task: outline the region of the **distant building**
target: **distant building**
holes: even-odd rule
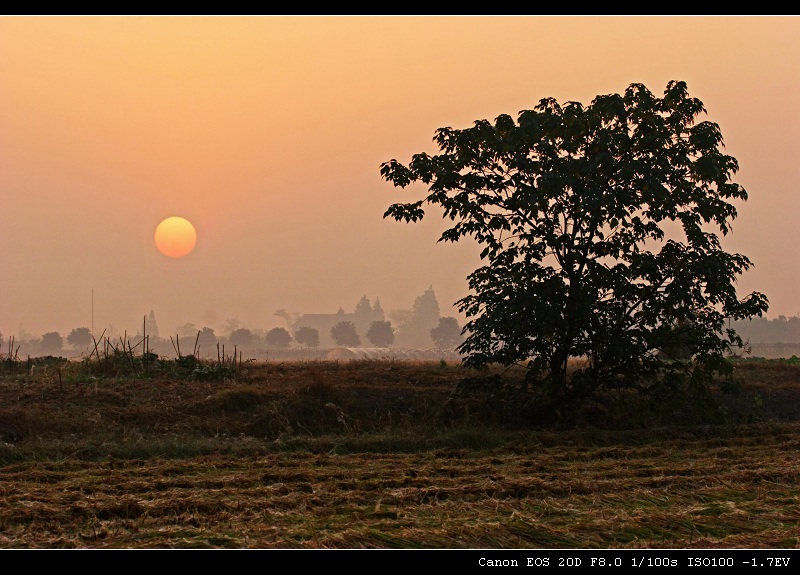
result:
[[[365,335],[374,321],[385,321],[385,315],[377,297],[373,306],[365,294],[356,305],[354,313],[347,313],[340,307],[336,314],[307,314],[300,316],[292,326],[294,331],[302,327],[312,328],[318,330],[320,341],[320,347],[337,347],[331,336],[331,329],[340,322],[352,322],[359,336],[363,341],[367,341]]]

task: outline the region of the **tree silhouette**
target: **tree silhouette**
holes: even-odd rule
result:
[[[376,347],[386,347],[392,344],[395,339],[394,331],[389,321],[376,321],[371,324],[369,329],[366,334],[367,339]]]
[[[288,330],[292,330],[294,325],[300,316],[300,314],[296,312],[288,312],[286,309],[282,308],[275,311],[273,315],[283,318],[286,322]]]
[[[197,342],[201,350],[205,350],[208,354],[217,345],[218,339],[213,329],[209,327],[203,327],[199,332],[199,336],[194,336],[197,338]]]
[[[392,316],[398,326],[397,340],[399,345],[407,347],[428,348],[432,343],[430,336],[430,330],[436,326],[440,318],[440,310],[438,300],[431,285],[421,295],[416,298],[411,310],[402,310],[394,312]]]
[[[718,124],[695,120],[706,111],[701,101],[690,97],[684,82],[670,81],[661,99],[641,84],[631,84],[624,94],[597,96],[590,105],[544,98],[534,109],[520,112],[517,121],[505,113],[493,122],[478,120],[471,129],[440,128],[435,135],[440,155],[415,154],[407,167],[393,159],[380,167],[383,178],[402,188],[418,181],[428,186],[428,196],[415,202],[391,205],[384,215],[407,223],[424,217],[423,204],[439,205],[453,225],[442,233],[440,241],[457,241],[469,235],[482,247],[481,257],[486,263],[468,276],[471,293],[457,303],[468,318],[468,336],[460,348],[468,366],[525,364],[529,383],[555,396],[589,394],[600,388],[633,387],[649,393],[661,392],[668,381],[672,389],[706,397],[715,373],[731,378],[732,368],[725,355],[743,342],[733,329],[726,329],[726,320],[759,316],[768,309],[767,297],[755,291],[742,299],[735,293],[736,278],[753,265],[745,256],[722,251],[717,233],[727,234],[738,210],[728,200],[746,200],[746,190],[730,179],[738,170],[737,160],[723,153],[723,140]],[[692,361],[664,361],[658,352],[674,338],[678,325]],[[567,370],[568,360],[575,357],[587,358],[586,368]],[[679,230],[672,239],[666,232],[673,226]]]
[[[359,301],[356,305],[355,310],[355,315],[371,315],[373,311],[372,306],[365,294]]]
[[[268,348],[284,349],[289,347],[292,340],[291,334],[284,328],[280,327],[276,327],[267,332],[265,339],[266,344]]]
[[[354,325],[352,321],[343,321],[336,324],[331,330],[331,336],[337,345],[345,347],[353,347],[360,346],[361,342]]]
[[[240,328],[231,332],[229,338],[230,342],[238,347],[246,347],[252,343],[253,339],[253,334],[249,329],[245,328]]]
[[[159,332],[156,319],[153,310],[151,310],[149,316],[146,317],[145,321],[145,325],[146,335],[150,337],[151,340],[155,340],[159,338]]]
[[[90,329],[87,327],[80,327],[72,330],[67,337],[67,341],[73,348],[82,348],[88,346],[93,343],[93,338]]]
[[[63,346],[63,337],[57,332],[48,332],[43,335],[41,341],[40,346],[43,352],[50,354],[61,350]]]
[[[195,324],[190,322],[177,327],[176,329],[177,333],[181,338],[190,338],[195,339],[197,335],[198,330]]]
[[[463,339],[460,327],[456,318],[452,317],[442,317],[436,327],[432,328],[430,334],[433,341],[437,348],[442,349],[453,350],[462,343]]]
[[[310,348],[316,348],[319,344],[319,333],[317,329],[305,326],[298,329],[295,334],[295,340],[300,344]]]

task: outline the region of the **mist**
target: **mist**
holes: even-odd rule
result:
[[[94,335],[136,335],[152,311],[162,338],[205,326],[228,338],[234,324],[262,335],[287,323],[276,310],[298,315],[352,313],[363,296],[379,302],[389,322],[413,308],[417,298],[431,287],[443,316],[466,322],[454,304],[468,294],[467,275],[480,265],[478,246],[468,240],[455,244],[437,242],[446,224],[434,210],[420,223],[404,224],[382,218],[389,204],[418,199],[424,190],[397,190],[379,177],[380,164],[393,158],[406,163],[414,153],[437,151],[431,140],[438,127],[468,128],[476,120],[532,108],[544,97],[588,103],[598,94],[623,92],[631,82],[642,82],[659,95],[669,80],[684,80],[720,126],[728,152],[740,162],[734,179],[750,193],[722,247],[747,255],[756,264],[737,284],[742,295],[759,290],[770,298],[769,318],[800,315],[794,229],[800,217],[797,174],[800,72],[784,63],[800,49],[800,20],[793,17],[137,17],[1,17],[0,22],[0,192],[4,206],[0,213],[0,334],[21,340],[88,327]],[[189,219],[197,230],[197,247],[184,258],[167,258],[154,246],[153,235],[158,222],[174,214]]]

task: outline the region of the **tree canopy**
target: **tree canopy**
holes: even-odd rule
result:
[[[296,341],[300,344],[310,348],[315,348],[319,346],[319,333],[317,329],[310,327],[304,326],[297,329],[294,336]]]
[[[454,350],[463,342],[462,331],[456,318],[452,317],[442,317],[439,321],[438,325],[430,330],[430,336],[437,348],[441,349]]]
[[[427,348],[431,346],[430,330],[436,326],[440,318],[440,310],[438,300],[431,285],[421,295],[416,298],[411,310],[403,310],[397,311],[392,314],[397,326],[397,344],[402,347],[421,348]]]
[[[389,321],[373,321],[365,335],[372,344],[378,347],[386,347],[392,344],[395,339],[394,331]]]
[[[690,97],[685,82],[670,81],[660,99],[641,84],[631,84],[623,94],[598,95],[589,105],[544,98],[532,110],[521,111],[516,121],[505,113],[492,122],[480,119],[467,129],[440,128],[433,137],[440,154],[416,153],[407,166],[393,159],[381,165],[381,177],[402,189],[416,182],[429,186],[427,196],[414,202],[392,204],[383,216],[414,223],[425,215],[424,205],[439,205],[450,224],[439,240],[455,242],[469,235],[481,246],[483,265],[467,276],[471,293],[456,303],[469,320],[466,339],[459,347],[468,366],[522,363],[528,367],[528,380],[557,395],[590,393],[597,388],[627,386],[651,392],[675,381],[680,388],[706,389],[714,373],[731,374],[725,354],[742,340],[725,322],[760,315],[768,309],[767,297],[756,291],[740,299],[734,285],[738,276],[753,265],[745,255],[723,251],[718,234],[727,235],[738,212],[732,201],[745,201],[747,191],[731,179],[739,167],[736,159],[726,154],[719,125],[697,119],[707,111],[700,100]],[[675,348],[677,340],[692,360],[666,358],[662,350]],[[566,369],[571,357],[585,360],[576,370]]]
[[[276,327],[267,332],[265,336],[265,344],[270,348],[285,349],[289,347],[292,340],[292,336],[287,329],[280,327]]]
[[[341,321],[331,328],[331,337],[337,345],[345,347],[353,347],[360,346],[361,342],[353,322],[349,321]]]
[[[250,329],[244,328],[239,328],[232,331],[228,339],[233,344],[240,347],[245,347],[249,346],[252,342],[254,338],[253,334]]]
[[[84,347],[93,343],[93,338],[90,329],[87,327],[80,327],[72,330],[67,337],[67,342],[75,348]]]
[[[63,346],[63,337],[57,332],[46,332],[41,339],[41,349],[45,352],[56,352],[61,350]]]
[[[210,353],[218,343],[218,339],[212,327],[204,326],[195,337],[198,344],[201,350],[206,350],[206,353]]]

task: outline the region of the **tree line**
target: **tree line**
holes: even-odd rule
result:
[[[199,347],[201,354],[213,355],[219,344],[244,350],[259,348],[270,350],[286,350],[296,346],[307,349],[317,349],[320,344],[320,335],[317,329],[309,327],[300,327],[292,332],[284,327],[276,327],[266,331],[237,327],[224,337],[218,336],[213,328],[207,326],[195,331],[192,323],[181,326],[174,335],[166,338],[159,337],[156,325],[151,319],[149,334],[139,333],[132,338],[134,345],[147,334],[148,348],[157,353],[164,354],[177,351],[175,345],[183,345],[183,353]],[[65,338],[58,332],[47,332],[39,338],[31,338],[23,341],[7,340],[0,333],[0,355],[12,355],[21,349],[24,355],[58,355],[70,347],[75,351],[92,351],[96,340],[88,327],[74,328]],[[376,321],[372,323],[362,339],[352,321],[341,321],[333,327],[330,334],[336,345],[343,347],[362,347],[365,342],[375,347],[389,347],[395,343],[395,330],[390,321]],[[436,326],[430,329],[430,339],[435,348],[452,351],[463,341],[460,323],[453,317],[440,317]]]
[[[731,326],[747,341],[751,344],[768,343],[800,343],[800,315],[789,317],[781,315],[771,320],[764,317],[757,317],[731,322]]]

